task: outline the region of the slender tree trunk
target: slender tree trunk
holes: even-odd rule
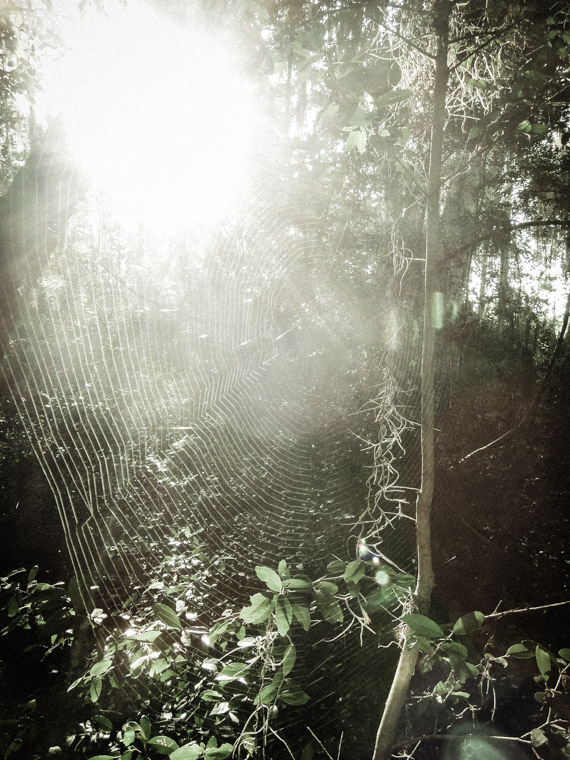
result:
[[[478,315],[480,320],[485,318],[487,306],[487,298],[486,293],[487,285],[488,263],[488,255],[485,245],[482,255],[482,264],[478,303]]]
[[[440,244],[440,206],[443,138],[446,115],[446,99],[448,80],[448,51],[450,0],[434,0],[434,23],[437,39],[431,139],[426,218],[426,250],[424,324],[422,349],[421,430],[421,455],[422,459],[421,484],[416,507],[416,531],[418,576],[414,595],[417,608],[423,614],[428,612],[433,584],[433,575],[431,549],[431,511],[434,489],[434,368],[435,346],[435,300],[437,289],[437,262]],[[418,652],[408,648],[408,630],[404,632],[402,648],[398,665],[377,734],[373,760],[388,760],[417,659]]]

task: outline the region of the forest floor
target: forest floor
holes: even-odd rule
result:
[[[436,584],[433,603],[453,620],[473,610],[488,613],[567,602],[570,598],[570,554],[570,388],[562,382],[553,384],[535,414],[506,439],[466,457],[513,428],[533,402],[532,392],[513,389],[512,383],[497,383],[454,401],[439,420],[437,492],[434,505],[433,538]],[[508,615],[485,626],[479,643],[490,656],[503,656],[510,645],[525,641],[532,652],[537,643],[555,653],[570,645],[570,605]],[[534,659],[513,661],[496,682],[498,700],[492,723],[507,736],[521,736],[540,723],[545,715],[533,696],[541,688],[534,679],[538,672]],[[562,700],[558,714],[570,717],[570,688],[557,699]],[[566,757],[563,745],[548,748],[549,757]],[[516,758],[533,756],[518,744]],[[434,748],[425,757],[441,757]]]
[[[569,553],[570,515],[570,389],[563,384],[553,387],[533,417],[508,438],[461,461],[472,451],[493,441],[515,425],[532,402],[531,394],[513,390],[511,383],[497,384],[455,401],[440,419],[439,463],[433,532],[437,591],[453,614],[476,610],[486,613],[528,606],[538,606],[570,599],[570,557]],[[555,649],[570,645],[569,606],[505,618],[501,627],[511,644],[517,632]]]

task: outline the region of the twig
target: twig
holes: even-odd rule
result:
[[[295,757],[287,743],[273,728],[269,727],[270,732],[278,739],[284,744],[291,757],[295,760]]]
[[[464,740],[469,734],[464,735],[450,734],[443,734],[433,733],[414,737],[408,740],[403,741],[396,744],[392,745],[392,750],[398,750],[415,743],[419,743],[423,741],[445,741]],[[531,741],[518,737],[512,737],[496,735],[482,735],[482,738],[489,740],[510,741],[522,743],[531,745]]]
[[[499,619],[506,616],[514,614],[518,614],[543,610],[561,606],[570,605],[570,600],[559,602],[537,606],[532,607],[518,608],[501,612],[496,612],[485,615],[485,619]]]
[[[334,760],[334,759],[330,754],[319,738],[316,735],[313,731],[308,725],[307,728],[310,733],[313,737],[318,743],[321,747],[329,759],[330,760]]]

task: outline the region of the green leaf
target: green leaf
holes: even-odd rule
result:
[[[220,673],[216,676],[216,680],[221,681],[229,681],[243,678],[248,671],[250,666],[246,663],[234,662],[226,665]]]
[[[329,594],[318,591],[316,593],[316,599],[318,608],[326,621],[330,623],[341,623],[343,620],[343,612],[335,598]]]
[[[280,701],[288,705],[304,705],[310,700],[310,696],[298,686],[293,686],[292,688],[283,690],[279,696]]]
[[[394,591],[389,588],[381,587],[383,588],[378,588],[371,592],[366,598],[365,603],[365,607],[368,612],[373,612],[383,608],[394,599]]]
[[[122,743],[127,747],[134,743],[136,736],[135,729],[130,727],[123,730],[123,736]]]
[[[223,743],[220,747],[216,748],[211,748],[206,750],[205,757],[208,760],[224,760],[231,755],[233,749],[233,745],[228,743]]]
[[[245,623],[256,624],[263,622],[267,619],[271,611],[271,600],[266,597],[263,594],[259,593],[250,597],[251,604],[247,607],[242,608],[240,612],[240,617]]]
[[[443,631],[437,623],[429,618],[423,615],[412,613],[402,616],[402,621],[407,624],[416,635],[430,639],[439,638],[443,638],[445,635]]]
[[[170,738],[166,736],[156,736],[148,741],[148,745],[154,748],[154,749],[158,754],[171,755],[174,750],[179,748],[177,742]]]
[[[154,631],[145,631],[138,633],[134,633],[124,637],[127,641],[139,641],[143,642],[152,643],[162,634],[162,631],[152,630]]]
[[[288,647],[284,655],[282,662],[283,675],[286,677],[291,671],[295,665],[296,657],[296,646],[292,642]]]
[[[87,760],[116,760],[120,756],[114,755],[98,755],[94,756],[92,756]]]
[[[327,572],[333,575],[339,575],[343,574],[347,566],[347,563],[340,560],[332,560],[327,566]]]
[[[200,698],[204,701],[208,702],[212,702],[217,701],[223,699],[223,695],[219,692],[211,689],[207,689],[200,694]]]
[[[347,125],[351,127],[365,127],[370,123],[371,119],[371,114],[365,111],[361,108],[357,107],[354,111]]]
[[[535,656],[538,668],[542,676],[547,679],[551,669],[551,661],[549,653],[541,647],[537,645],[535,653]]]
[[[320,592],[331,595],[335,595],[338,591],[338,587],[336,584],[326,581],[320,581],[315,584],[315,589]]]
[[[532,126],[531,122],[527,119],[522,120],[517,126],[518,130],[526,133],[530,133],[532,130]]]
[[[294,589],[301,590],[310,589],[313,585],[309,582],[299,578],[291,578],[283,580],[282,585],[284,589]]]
[[[517,659],[529,659],[534,656],[532,652],[522,643],[517,643],[508,648],[505,655],[509,655]]]
[[[140,720],[140,729],[143,736],[145,740],[149,740],[151,736],[151,725],[150,721],[147,716],[142,716]]]
[[[92,676],[101,674],[107,672],[112,666],[112,660],[102,660],[93,664],[93,665],[90,669],[90,675]]]
[[[564,648],[559,650],[558,655],[563,659],[568,662],[570,662],[570,648]]]
[[[67,587],[67,592],[70,597],[72,605],[75,610],[79,612],[84,612],[86,611],[82,596],[81,595],[80,585],[77,576],[73,575],[70,580]]]
[[[282,588],[282,583],[278,574],[272,569],[266,566],[256,566],[255,571],[260,580],[264,581],[270,590],[276,593],[280,592]]]
[[[362,145],[362,135],[364,135],[364,140],[366,140],[366,130],[362,128],[357,128],[351,130],[348,135],[346,143],[346,151],[350,152],[358,148],[359,145]]]
[[[477,611],[468,613],[457,620],[453,626],[452,633],[459,636],[468,635],[480,628],[485,619],[484,613]]]
[[[278,572],[282,580],[283,579],[289,579],[290,575],[286,560],[284,559],[283,559],[279,561],[278,568]]]
[[[90,699],[93,703],[97,702],[100,696],[102,689],[102,680],[99,676],[95,676],[92,680],[90,684],[89,695]]]
[[[304,630],[308,631],[310,627],[310,611],[308,607],[304,605],[297,604],[293,604],[292,607],[293,614]]]
[[[345,569],[343,577],[345,582],[347,583],[351,582],[357,584],[362,577],[365,573],[366,569],[366,565],[362,561],[357,559],[350,563]]]
[[[265,687],[258,693],[254,699],[254,705],[261,703],[266,704],[270,704],[273,700],[277,694],[279,689],[280,684],[272,682]]]
[[[288,599],[278,598],[275,609],[275,618],[279,634],[282,636],[286,636],[289,630],[292,618],[292,613],[291,604]],[[288,607],[284,606],[287,601]]]
[[[540,728],[533,728],[530,735],[532,747],[536,748],[548,743],[548,739],[544,731]]]
[[[449,641],[441,644],[440,648],[445,654],[450,655],[462,659],[466,659],[468,655],[468,651],[466,647],[459,642],[453,641]]]
[[[301,760],[312,760],[314,753],[314,749],[312,743],[308,742],[303,748],[301,756]]]
[[[204,749],[196,744],[192,744],[183,746],[178,749],[174,750],[170,756],[170,760],[196,760],[203,755]]]
[[[7,611],[8,617],[13,617],[17,615],[19,611],[19,604],[17,596],[13,595],[9,600],[7,606]]]
[[[30,583],[34,580],[37,574],[38,570],[38,565],[34,565],[30,570],[27,577],[27,582]]]
[[[111,731],[112,729],[112,722],[105,716],[99,714],[92,716],[91,721],[95,724],[102,727],[104,730]]]
[[[173,609],[165,604],[155,603],[152,607],[153,611],[157,618],[169,628],[179,630],[182,628],[179,618]]]

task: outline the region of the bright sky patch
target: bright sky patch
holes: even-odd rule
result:
[[[229,56],[212,41],[181,28],[141,4],[107,5],[105,14],[89,9],[82,19],[70,21],[64,34],[70,50],[49,73],[45,87],[49,113],[62,115],[72,153],[97,185],[109,192],[123,221],[144,221],[165,231],[198,221],[209,221],[224,211],[235,196],[242,177],[247,147],[249,115],[247,87],[233,73]]]

